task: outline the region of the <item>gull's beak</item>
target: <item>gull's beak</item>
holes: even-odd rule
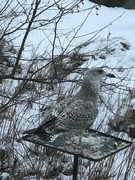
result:
[[[115,75],[110,73],[107,73],[106,76],[111,78],[115,78]]]

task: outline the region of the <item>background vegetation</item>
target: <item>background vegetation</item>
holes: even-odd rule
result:
[[[22,180],[26,180],[35,179],[39,180],[44,179],[72,179],[73,170],[72,163],[72,156],[41,147],[33,144],[24,142],[21,138],[23,131],[30,128],[38,126],[45,117],[47,110],[51,108],[54,104],[70,94],[74,94],[80,86],[82,77],[85,71],[94,60],[95,63],[98,59],[105,60],[107,55],[111,55],[115,50],[116,44],[121,47],[120,52],[123,53],[130,49],[130,45],[126,42],[118,38],[112,40],[106,39],[98,39],[99,43],[102,44],[102,48],[97,48],[97,50],[83,53],[83,49],[90,45],[95,43],[96,34],[90,39],[74,47],[72,45],[73,41],[77,38],[79,31],[83,25],[85,19],[79,27],[70,31],[65,34],[61,34],[59,27],[59,23],[69,14],[76,13],[81,13],[80,6],[84,1],[72,1],[67,3],[63,3],[59,0],[55,1],[44,1],[40,0],[26,1],[20,1],[6,0],[0,3],[0,87],[0,167],[1,179]],[[133,125],[135,124],[134,111],[132,103],[135,97],[134,90],[128,88],[129,79],[122,77],[117,84],[103,84],[102,88],[107,98],[106,102],[100,100],[101,108],[105,112],[95,123],[94,128],[102,131],[111,133],[116,136],[123,138],[123,137],[131,140],[135,137]],[[97,163],[92,162],[80,159],[79,164],[79,168],[78,179],[99,180],[115,179],[130,180],[134,180],[134,145],[131,148]],[[31,34],[36,32],[37,36],[41,33],[45,34],[34,44],[32,43]],[[106,67],[108,70],[121,72],[125,70],[123,67],[115,67],[117,68]],[[117,107],[115,112],[109,102],[115,102],[114,106]],[[99,6],[87,7],[90,12]],[[63,36],[67,41],[66,45],[63,44]],[[107,117],[109,126],[104,126]],[[75,35],[69,39],[71,32]],[[126,79],[127,84],[121,84]],[[56,12],[51,14],[52,10]],[[124,107],[125,113],[122,112]]]

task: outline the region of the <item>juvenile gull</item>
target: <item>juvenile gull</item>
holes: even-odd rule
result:
[[[97,67],[95,67],[88,70],[87,71],[84,76],[83,79],[82,85],[78,93],[72,97],[66,98],[63,100],[57,103],[54,107],[48,114],[44,122],[38,127],[24,132],[26,134],[43,134],[47,133],[51,134],[60,132],[77,131],[83,131],[85,130],[93,124],[96,118],[98,113],[97,102],[99,96],[100,88],[100,82],[103,78],[107,76],[111,78],[115,77],[113,74],[107,73],[101,68]]]

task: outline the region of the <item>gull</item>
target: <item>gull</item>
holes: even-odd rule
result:
[[[71,132],[78,131],[82,132],[92,126],[98,114],[98,101],[100,90],[100,83],[104,77],[108,77],[112,78],[116,77],[113,74],[105,72],[102,67],[94,67],[89,69],[88,69],[84,75],[83,79],[82,84],[78,93],[71,97],[68,97],[63,100],[59,102],[50,110],[46,116],[44,121],[37,128],[29,130],[24,132],[24,134],[37,134],[35,135],[42,134],[53,134],[61,132]]]

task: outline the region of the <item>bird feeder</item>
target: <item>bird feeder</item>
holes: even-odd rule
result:
[[[132,143],[126,140],[121,139],[101,132],[94,130],[90,129],[81,133],[81,145],[80,142],[80,133],[78,132],[73,132],[55,134],[51,136],[43,135],[44,134],[38,135],[34,135],[34,134],[23,136],[23,140],[37,144],[46,147],[54,149],[58,151],[59,151],[70,154],[74,156],[73,176],[73,180],[77,180],[78,164],[78,159],[79,157],[87,159],[91,161],[95,161],[96,162],[106,158],[130,146],[131,146]]]

